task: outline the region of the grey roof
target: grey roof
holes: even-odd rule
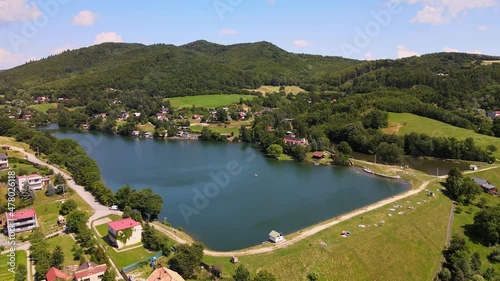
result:
[[[1,153],[0,156],[0,160],[7,160],[8,159],[6,154],[5,153]]]
[[[274,230],[270,232],[269,235],[270,237],[277,238],[282,235],[276,231],[275,232]]]
[[[486,184],[482,186],[484,188],[489,190],[493,190],[496,189],[496,186],[490,184]]]
[[[478,178],[472,178],[476,184],[483,186],[483,185],[488,184],[488,181],[484,179]]]

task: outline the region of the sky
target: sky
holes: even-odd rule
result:
[[[6,69],[67,50],[85,47],[106,42],[140,43],[147,45],[158,43],[182,45],[199,39],[221,44],[231,44],[264,41],[270,42],[290,52],[337,56],[368,60],[388,58],[393,59],[438,52],[462,52],[500,55],[500,0],[370,0],[348,1],[318,0],[160,0],[141,1],[127,0],[0,0],[0,69]]]

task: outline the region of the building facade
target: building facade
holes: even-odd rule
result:
[[[121,248],[130,245],[136,244],[141,242],[142,236],[142,227],[141,223],[136,221],[131,218],[124,219],[108,223],[108,236],[110,243],[119,248]]]
[[[4,232],[9,236],[17,234],[22,232],[29,231],[37,227],[38,227],[36,213],[34,209],[27,209],[25,210],[20,210],[13,212],[6,212],[6,224],[4,227]]]
[[[17,187],[19,191],[23,191],[25,187],[29,188],[32,190],[41,190],[43,187],[43,177],[39,174],[30,174],[32,175],[20,176],[16,176],[16,181]]]

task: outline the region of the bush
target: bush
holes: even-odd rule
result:
[[[492,263],[500,263],[500,250],[499,248],[495,248],[488,256],[488,260]]]

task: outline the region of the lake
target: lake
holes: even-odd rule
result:
[[[408,190],[408,183],[377,178],[358,173],[354,169],[317,166],[303,163],[285,162],[266,158],[250,145],[234,143],[216,143],[197,141],[170,141],[127,138],[99,133],[84,133],[58,129],[55,125],[45,129],[60,138],[69,138],[78,141],[91,157],[99,164],[105,184],[115,191],[126,183],[136,189],[148,187],[164,197],[164,206],[158,220],[166,219],[173,227],[180,227],[195,239],[202,242],[210,249],[223,251],[245,248],[259,244],[267,239],[270,231],[275,230],[285,235]]]

